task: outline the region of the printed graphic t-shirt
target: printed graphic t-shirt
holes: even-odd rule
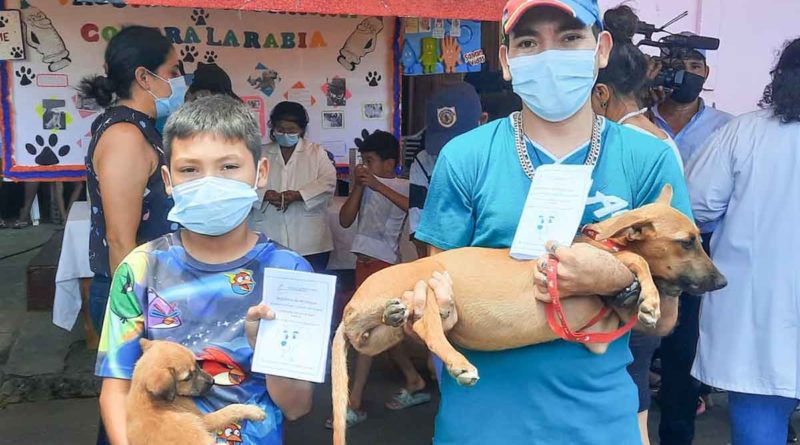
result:
[[[241,421],[215,434],[217,443],[228,444],[233,436],[240,436],[242,444],[279,445],[283,442],[282,413],[271,400],[265,386],[265,375],[250,372],[253,353],[244,333],[244,319],[248,308],[262,301],[263,270],[268,267],[305,271],[311,271],[309,264],[300,256],[260,235],[255,247],[242,258],[228,263],[211,265],[199,262],[188,255],[181,243],[179,231],[157,239],[134,250],[122,263],[114,276],[97,358],[96,374],[101,377],[131,379],[135,364],[142,353],[139,343],[140,338],[172,341],[184,345],[195,353],[202,368],[214,378],[215,384],[206,396],[194,399],[201,412],[211,412],[233,403],[255,404],[261,407],[267,415],[263,422]]]
[[[435,445],[542,444],[641,445],[637,422],[637,391],[625,367],[632,361],[627,335],[611,344],[605,354],[595,355],[579,344],[560,340],[501,352],[462,351],[480,373],[481,381],[474,387],[459,387],[453,378],[445,377],[440,382],[442,396],[435,428]],[[471,246],[507,248],[512,242],[531,183],[519,163],[510,119],[500,119],[452,140],[442,151],[435,167],[428,196],[416,238],[443,249]],[[672,184],[674,191],[672,206],[690,216],[690,208],[686,185],[675,156],[666,144],[654,138],[606,121],[602,136],[602,149],[592,175],[593,181],[581,224],[596,222],[655,201],[665,184]],[[588,143],[558,161],[544,149],[528,143],[528,153],[535,167],[556,162],[567,164],[583,164],[588,153]]]

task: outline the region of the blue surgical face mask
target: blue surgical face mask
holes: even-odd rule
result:
[[[159,76],[154,73],[150,72],[151,75],[169,84],[171,89],[171,93],[168,97],[162,98],[157,97],[152,91],[147,90],[155,100],[157,127],[161,133],[167,118],[184,104],[185,97],[188,87],[184,76],[180,76],[167,80]]]
[[[589,100],[592,88],[596,81],[595,61],[596,49],[594,50],[550,50],[534,55],[522,56],[509,59],[509,64],[514,92],[519,95],[527,107],[536,115],[549,122],[561,122],[574,115]]]
[[[274,136],[278,144],[283,147],[293,147],[298,144],[300,137],[299,133],[289,133],[273,132]]]
[[[189,231],[210,236],[219,236],[230,232],[243,223],[248,216],[254,202],[258,201],[256,190],[259,176],[257,172],[255,185],[251,186],[246,183],[237,180],[208,176],[181,184],[173,187],[172,194],[174,201],[174,206],[169,213],[168,219],[181,225]]]

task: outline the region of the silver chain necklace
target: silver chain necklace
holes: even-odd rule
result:
[[[522,124],[522,112],[516,112],[512,114],[512,120],[514,132],[516,148],[520,163],[526,175],[532,180],[535,174],[535,168],[532,163],[529,156],[524,139]],[[601,145],[600,140],[601,134],[602,118],[594,114],[594,120],[591,138],[591,144],[589,153],[586,158],[585,165],[594,166],[599,158]]]

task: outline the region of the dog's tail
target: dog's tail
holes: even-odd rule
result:
[[[333,416],[333,445],[345,445],[346,439],[346,420],[349,395],[349,389],[347,359],[348,345],[344,332],[344,321],[338,326],[333,340],[332,351],[332,394]]]

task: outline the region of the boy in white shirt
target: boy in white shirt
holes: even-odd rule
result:
[[[363,162],[355,170],[355,184],[339,215],[340,224],[346,228],[351,226],[358,216],[357,232],[350,250],[357,255],[356,272],[356,287],[360,286],[370,275],[400,262],[399,245],[402,229],[406,219],[409,205],[409,180],[395,177],[399,158],[399,143],[391,133],[378,130],[357,143]],[[391,409],[402,409],[430,401],[430,393],[424,391],[426,383],[416,370],[407,355],[398,347],[390,351],[390,355],[404,373],[406,384],[386,406]],[[365,355],[358,355],[347,417],[347,426],[351,427],[366,420],[366,412],[361,409],[363,391],[366,385],[372,359]]]

